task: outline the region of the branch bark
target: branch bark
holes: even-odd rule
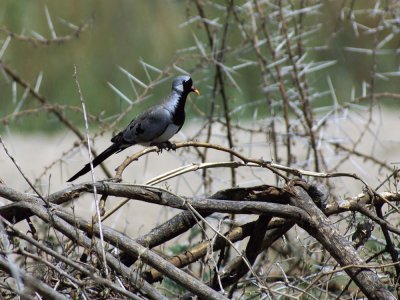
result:
[[[298,224],[321,243],[325,249],[329,252],[342,267],[362,265],[362,267],[345,268],[346,273],[352,278],[368,299],[397,299],[383,285],[378,276],[371,269],[365,268],[366,263],[359,255],[350,242],[341,235],[335,228],[330,221],[320,209],[316,206],[311,198],[302,187],[296,186],[289,189],[293,195],[291,199],[293,204],[305,211],[310,217],[306,223],[300,222]]]

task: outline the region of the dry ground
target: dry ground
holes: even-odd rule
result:
[[[62,156],[63,151],[68,150],[76,139],[68,132],[50,136],[39,134],[24,135],[10,134],[3,134],[3,139],[28,178],[33,181],[42,172],[44,168]],[[376,112],[368,137],[356,149],[394,166],[400,162],[400,114],[391,111]],[[157,224],[172,216],[176,211],[137,201],[132,201],[107,221],[107,225],[126,232],[132,237],[145,233]],[[151,154],[130,165],[122,176],[126,182],[141,184],[162,173],[194,162],[198,164],[199,160],[183,148],[175,152],[164,152],[160,154]],[[41,191],[45,195],[67,187],[65,180],[78,170],[87,160],[87,153],[83,148],[64,157],[41,180]],[[271,151],[265,135],[236,134],[237,151],[247,156],[269,160]],[[348,159],[339,171],[356,173],[373,187],[383,180],[388,171],[380,169],[369,162],[361,159]],[[201,182],[201,170],[168,181],[160,185],[182,195],[191,196],[199,196],[204,194]],[[324,139],[345,141],[346,137],[358,136],[362,122],[358,123],[358,115],[354,113],[353,117],[338,118],[324,134]],[[28,190],[28,186],[1,148],[0,155],[0,178],[8,185],[19,190]],[[246,186],[265,183],[276,184],[275,179],[268,171],[260,169],[239,168],[237,172],[239,185]],[[330,180],[337,188],[338,196],[355,195],[361,192],[362,186],[349,178]],[[230,172],[225,169],[212,169],[212,191],[228,188],[230,184]],[[74,208],[77,214],[86,218],[94,214],[93,197],[89,195],[68,205]],[[140,146],[130,148],[119,154],[113,156],[105,162],[110,171],[115,168],[128,156],[144,148]],[[193,122],[191,126],[185,125],[181,134],[176,136],[174,140],[187,140],[199,127]],[[321,142],[320,147],[326,154],[326,160],[332,163],[340,160],[325,142]],[[94,147],[99,152],[109,145],[109,136],[106,135],[96,140]],[[209,161],[228,161],[227,155],[210,150],[211,155]],[[212,142],[227,145],[226,140],[216,131],[222,128],[216,128]],[[100,168],[95,168],[96,179],[104,179],[104,175]],[[117,200],[109,198],[107,207],[115,206]],[[90,180],[90,175],[77,179],[77,183]],[[303,148],[301,140],[295,146],[299,154]],[[203,136],[197,136],[197,140],[202,141]],[[242,125],[251,127],[252,123]],[[5,204],[5,199],[0,199]]]

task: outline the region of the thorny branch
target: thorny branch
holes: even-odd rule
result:
[[[81,34],[89,28],[93,20],[90,20],[78,26],[69,23],[68,26],[72,28],[71,33],[63,36],[57,36],[50,38],[28,36],[22,34],[18,34],[9,30],[9,29],[4,26],[0,26],[0,32],[9,37],[16,40],[29,42],[35,46],[43,45],[45,46],[49,46],[53,44],[62,44],[71,41],[71,40],[79,38]]]

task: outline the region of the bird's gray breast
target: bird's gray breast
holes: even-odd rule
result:
[[[168,141],[171,138],[179,131],[180,127],[172,123],[170,123],[166,128],[165,130],[158,138],[154,139],[153,143],[154,142],[159,143]]]

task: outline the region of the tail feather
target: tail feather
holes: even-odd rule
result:
[[[101,163],[110,156],[119,150],[120,150],[120,146],[116,144],[113,144],[96,157],[94,159],[92,162],[93,168],[94,168]],[[88,163],[78,172],[68,180],[67,181],[67,182],[71,182],[90,171],[91,170],[90,163]]]

